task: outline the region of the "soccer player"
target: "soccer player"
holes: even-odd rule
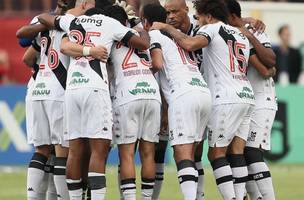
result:
[[[68,73],[66,97],[67,120],[70,148],[67,167],[67,174],[70,198],[81,199],[82,194],[81,181],[82,155],[85,141],[89,139],[91,153],[88,176],[89,186],[91,190],[92,199],[104,199],[106,188],[105,165],[110,143],[112,138],[112,122],[111,105],[108,84],[106,64],[97,59],[91,58],[99,49],[98,45],[105,46],[108,53],[110,53],[112,44],[116,41],[120,41],[126,44],[139,49],[147,49],[149,45],[149,39],[147,33],[143,31],[139,31],[140,37],[133,34],[129,28],[123,26],[117,21],[113,19],[97,13],[102,13],[97,10],[96,15],[88,16],[81,16],[73,19],[68,16],[57,18],[55,23],[58,28],[63,30],[68,33],[70,42],[67,38],[62,39],[61,51],[67,55],[72,56]],[[113,25],[116,29],[110,29]],[[79,44],[84,46],[75,45]]]
[[[275,64],[275,54],[271,48],[271,44],[269,39],[265,33],[257,34],[258,33],[252,34],[252,27],[247,26],[248,30],[245,28],[246,24],[241,19],[241,8],[239,3],[235,0],[225,0],[230,13],[229,16],[229,24],[236,27],[242,28],[244,34],[249,40],[255,51],[257,62],[264,66],[262,69],[255,69],[253,65],[249,66],[247,75],[249,80],[250,81],[255,95],[256,103],[252,116],[249,133],[245,150],[245,158],[247,163],[249,175],[249,180],[246,185],[247,192],[249,193],[251,199],[260,199],[275,200],[275,196],[270,172],[268,167],[264,160],[263,152],[270,150],[270,143],[271,131],[277,108],[275,89],[275,85],[273,79],[270,77],[274,75],[275,69],[273,67]]]
[[[250,46],[248,39],[237,29],[226,24],[228,16],[228,11],[222,1],[212,0],[208,1],[195,1],[194,4],[200,25],[206,25],[200,28],[200,29],[195,37],[188,36],[175,29],[169,25],[157,23],[151,28],[157,28],[168,32],[182,48],[191,51],[203,48],[203,60],[202,65],[206,79],[211,91],[213,103],[211,115],[208,126],[209,130],[208,136],[209,146],[208,157],[211,163],[219,190],[224,200],[238,199],[242,199],[245,191],[245,184],[248,174],[245,160],[243,153],[248,134],[250,119],[254,103],[254,96],[251,85],[246,76],[246,70],[248,63]],[[235,181],[233,185],[233,177]]]
[[[38,23],[37,17],[35,17],[31,24],[32,25],[24,26],[17,31],[17,37],[28,37],[32,38],[36,36],[32,43],[32,46],[28,48],[22,60],[29,66],[34,66],[35,71],[28,85],[28,89],[26,99],[27,125],[28,139],[30,143],[34,144],[36,151],[30,163],[28,171],[28,177],[27,181],[28,189],[28,199],[45,199],[45,192],[48,188],[48,199],[57,199],[56,189],[53,182],[54,160],[48,153],[54,148],[52,146],[48,146],[47,138],[48,132],[43,130],[47,127],[41,128],[39,132],[36,127],[44,123],[39,117],[35,117],[34,115],[37,111],[36,107],[31,104],[33,104],[33,100],[37,98],[34,91],[36,82],[35,84],[34,80],[38,77],[41,82],[41,69],[39,75],[38,73],[40,61],[40,56],[36,55],[40,52],[40,46],[41,34],[37,35],[40,31],[47,30],[44,26]],[[66,7],[66,1],[57,1],[57,7],[54,13],[60,13],[64,11]],[[56,177],[56,185],[61,184],[58,188],[63,188],[62,185],[65,186],[65,180],[59,180],[58,182],[58,177]],[[43,54],[44,58],[47,63],[47,55]],[[49,178],[49,185],[47,188],[47,181]],[[57,146],[57,153],[59,153]],[[64,134],[61,132],[61,136]],[[49,161],[45,161],[49,158]],[[67,193],[67,190],[63,192]],[[51,125],[52,128],[55,127]],[[40,138],[44,137],[44,139]]]
[[[141,172],[142,180],[142,199],[151,200],[155,178],[155,164],[154,160],[155,142],[158,142],[158,134],[160,127],[160,108],[161,102],[158,85],[150,69],[151,65],[148,52],[128,47],[121,43],[116,43],[112,46],[111,61],[114,71],[114,78],[113,82],[114,96],[113,101],[114,139],[114,143],[118,144],[119,151],[121,188],[124,199],[129,200],[136,199],[135,171],[134,158],[135,148],[137,140],[139,140],[139,151],[142,164]],[[120,6],[105,7],[105,12],[111,17],[118,20],[125,26],[128,19],[126,12]]]
[[[32,93],[33,119],[34,119],[33,132],[33,136],[35,139],[35,145],[39,149],[47,156],[50,154],[51,147],[50,145],[54,144],[56,154],[54,172],[54,180],[58,199],[69,199],[65,176],[65,172],[66,160],[68,152],[68,144],[64,137],[64,96],[66,84],[67,69],[69,62],[69,57],[66,56],[60,53],[60,49],[61,39],[65,32],[51,31],[46,31],[40,32],[40,44],[41,48],[40,53],[40,59],[39,70]]]
[[[152,60],[152,66],[159,71],[161,88],[168,103],[169,139],[174,150],[174,157],[177,167],[179,180],[184,199],[191,200],[196,199],[198,173],[195,168],[194,157],[195,143],[202,140],[204,130],[206,126],[209,117],[211,106],[211,99],[210,92],[207,85],[202,77],[196,64],[185,53],[171,38],[157,30],[152,30],[149,32],[151,39],[151,43],[150,52]],[[143,8],[143,22],[145,30],[149,30],[154,22],[166,22],[166,11],[161,5],[150,4]]]

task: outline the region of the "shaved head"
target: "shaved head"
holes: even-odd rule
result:
[[[184,0],[166,0],[165,2],[165,6],[168,4],[173,4],[178,6],[182,8],[188,7],[187,6],[186,1]]]
[[[185,1],[186,0],[166,0],[165,4],[164,6],[167,12],[167,23],[173,26],[178,29],[179,29],[183,32],[187,32],[189,28],[190,24],[190,20],[188,16],[188,12],[189,10]]]

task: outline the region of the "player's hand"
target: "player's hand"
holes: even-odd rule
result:
[[[114,4],[115,5],[117,5],[123,8],[127,14],[128,15],[128,19],[137,18],[136,13],[134,10],[133,6],[127,4],[126,1],[122,1],[116,0]]]
[[[238,29],[242,32],[243,36],[244,35],[248,38],[253,36],[251,32],[245,27],[242,27]]]
[[[265,31],[266,27],[266,26],[263,22],[263,21],[253,18],[249,17],[245,18],[243,18],[243,21],[250,24],[254,29],[253,30],[255,34],[255,32],[262,33]]]
[[[156,29],[157,30],[161,30],[165,29],[166,25],[165,23],[157,22],[153,22],[152,27],[151,26],[150,30],[155,30]]]
[[[277,68],[273,67],[268,70],[271,77],[274,77],[276,74],[276,69]]]
[[[102,46],[95,46],[97,47],[92,47],[90,50],[90,55],[94,58],[99,60],[105,63],[107,62],[108,57],[108,53],[106,47]]]

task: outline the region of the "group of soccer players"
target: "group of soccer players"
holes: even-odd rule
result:
[[[251,200],[261,199],[270,200],[275,199],[271,176],[263,157],[263,150],[270,150],[270,133],[277,108],[273,77],[275,73],[275,57],[266,33],[257,31],[251,19],[242,19],[240,4],[235,0],[194,0],[195,15],[190,15],[185,0],[167,0],[163,8],[157,0],[141,1],[135,13],[125,2],[117,2],[117,6],[105,0],[59,0],[54,15],[44,13],[33,19],[32,23],[21,28],[17,33],[17,37],[30,38],[31,44],[24,55],[23,61],[33,68],[35,72],[30,80],[26,97],[27,131],[29,143],[34,144],[35,152],[29,164],[27,182],[27,196],[29,200],[46,199],[46,191],[48,191],[47,199],[105,199],[106,189],[106,164],[109,151],[113,145],[118,145],[120,166],[118,181],[122,200],[136,200],[136,194],[134,154],[138,148],[141,160],[141,199],[148,200],[159,198],[164,172],[164,159],[168,140],[174,151],[178,179],[184,200],[204,200],[204,172],[201,161],[203,141],[207,138],[209,143],[208,158],[211,164],[219,191],[225,200],[243,200],[248,192]]]

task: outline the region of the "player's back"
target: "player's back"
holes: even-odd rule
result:
[[[164,62],[163,69],[159,72],[161,85],[167,101],[169,101],[189,91],[194,90],[200,90],[205,92],[209,92],[207,85],[200,73],[197,64],[190,58],[188,53],[186,52],[180,47],[170,38],[157,30],[154,30],[149,32],[151,39],[151,47],[152,49],[156,46],[160,45],[162,51]]]
[[[76,18],[71,21],[69,28],[69,39],[73,42],[83,45],[92,47],[100,45],[106,47],[109,54],[111,52],[111,48],[114,41],[123,41],[125,37],[128,39],[128,28],[124,27],[117,21],[112,18],[99,14],[98,15],[88,16],[81,16]],[[108,90],[108,78],[105,63],[102,62],[89,56],[87,57],[82,57],[71,59],[71,69],[68,74],[68,88],[88,87],[95,88],[100,88]]]
[[[111,54],[111,60],[114,71],[114,80],[112,81],[114,90],[114,97],[113,102],[114,106],[123,104],[134,100],[141,99],[155,99],[160,101],[160,97],[158,84],[153,75],[150,69],[151,65],[150,59],[147,51],[141,51],[127,46],[120,42],[116,42],[112,47]]]
[[[64,101],[64,93],[66,86],[67,70],[69,63],[69,57],[65,55],[60,52],[60,48],[61,40],[65,32],[55,31],[57,30],[47,31],[41,32],[40,47],[41,45],[40,58],[39,71],[37,75],[33,91],[33,100],[57,100]]]
[[[209,24],[200,28],[197,35],[204,35],[209,41],[209,45],[205,48],[203,48],[203,55],[202,70],[204,71],[204,75],[211,91],[214,105],[232,103],[247,103],[254,104],[254,95],[250,84],[246,76],[246,72],[248,64],[250,48],[248,39],[236,28],[225,24],[222,22],[218,22],[214,24]]]

